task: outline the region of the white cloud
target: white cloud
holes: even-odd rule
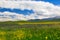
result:
[[[14,8],[21,9],[21,10],[28,9],[28,10],[31,10],[32,9],[35,12],[29,15],[17,14],[17,13],[12,13],[12,12],[4,12],[4,13],[0,13],[0,14],[3,14],[3,15],[8,15],[7,17],[7,19],[4,20],[10,19],[9,20],[29,20],[29,19],[43,19],[43,18],[51,18],[51,17],[60,16],[60,6],[57,6],[53,4],[48,2],[43,2],[43,1],[36,2],[36,1],[28,1],[28,2],[27,1],[0,1],[0,7],[2,7],[2,8],[11,8],[11,9],[14,9]],[[10,18],[11,16],[9,16],[9,15],[15,15],[14,19],[13,18]],[[1,20],[2,18],[0,19]],[[2,17],[0,16],[0,17]]]
[[[26,20],[25,16],[23,14],[19,14],[8,12],[1,13],[0,11],[0,21],[13,21],[22,20]]]

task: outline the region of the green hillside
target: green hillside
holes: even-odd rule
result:
[[[34,22],[36,21],[31,22],[33,21],[18,21],[10,22],[12,21],[4,22],[0,22],[0,40],[60,40],[60,21],[52,20],[54,21],[49,20],[51,21],[45,20],[47,21],[40,21],[42,20],[38,21]]]

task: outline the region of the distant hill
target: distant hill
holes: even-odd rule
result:
[[[3,22],[45,22],[49,21],[47,22],[52,21],[57,21],[55,22],[59,21],[60,23],[60,16],[56,16],[56,17],[51,18],[39,19],[35,19],[27,20],[23,21],[25,20],[13,21],[1,21],[0,23]]]
[[[35,22],[39,22],[48,21],[60,21],[60,18],[54,17],[55,18],[51,18],[39,19],[32,19],[27,21]]]

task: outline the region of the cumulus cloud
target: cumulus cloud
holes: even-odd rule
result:
[[[30,2],[24,1],[19,2],[21,1],[0,1],[0,7],[5,8],[18,9],[25,10],[23,9],[33,10],[35,12],[29,15],[19,14],[10,12],[6,12],[0,13],[0,14],[8,15],[6,21],[7,19],[12,20],[10,19],[14,20],[24,20],[35,19],[39,19],[50,18],[58,16],[60,16],[60,6],[57,6],[51,3],[47,2],[39,1],[40,2],[32,1],[28,1]],[[14,19],[13,18],[9,18],[12,16],[8,16],[11,14],[11,15],[15,15]],[[0,21],[2,19],[1,17]],[[6,13],[7,13],[8,14],[6,14]]]
[[[0,11],[0,21],[13,21],[22,20],[26,20],[25,16],[22,14],[18,14],[9,12],[5,12],[1,13]]]

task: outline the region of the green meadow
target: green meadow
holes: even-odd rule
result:
[[[60,22],[59,21],[57,22],[53,21],[52,23],[52,21],[48,22],[50,21],[44,22],[29,22],[21,21],[23,22],[17,21],[15,22],[0,22],[0,40],[60,40]]]

